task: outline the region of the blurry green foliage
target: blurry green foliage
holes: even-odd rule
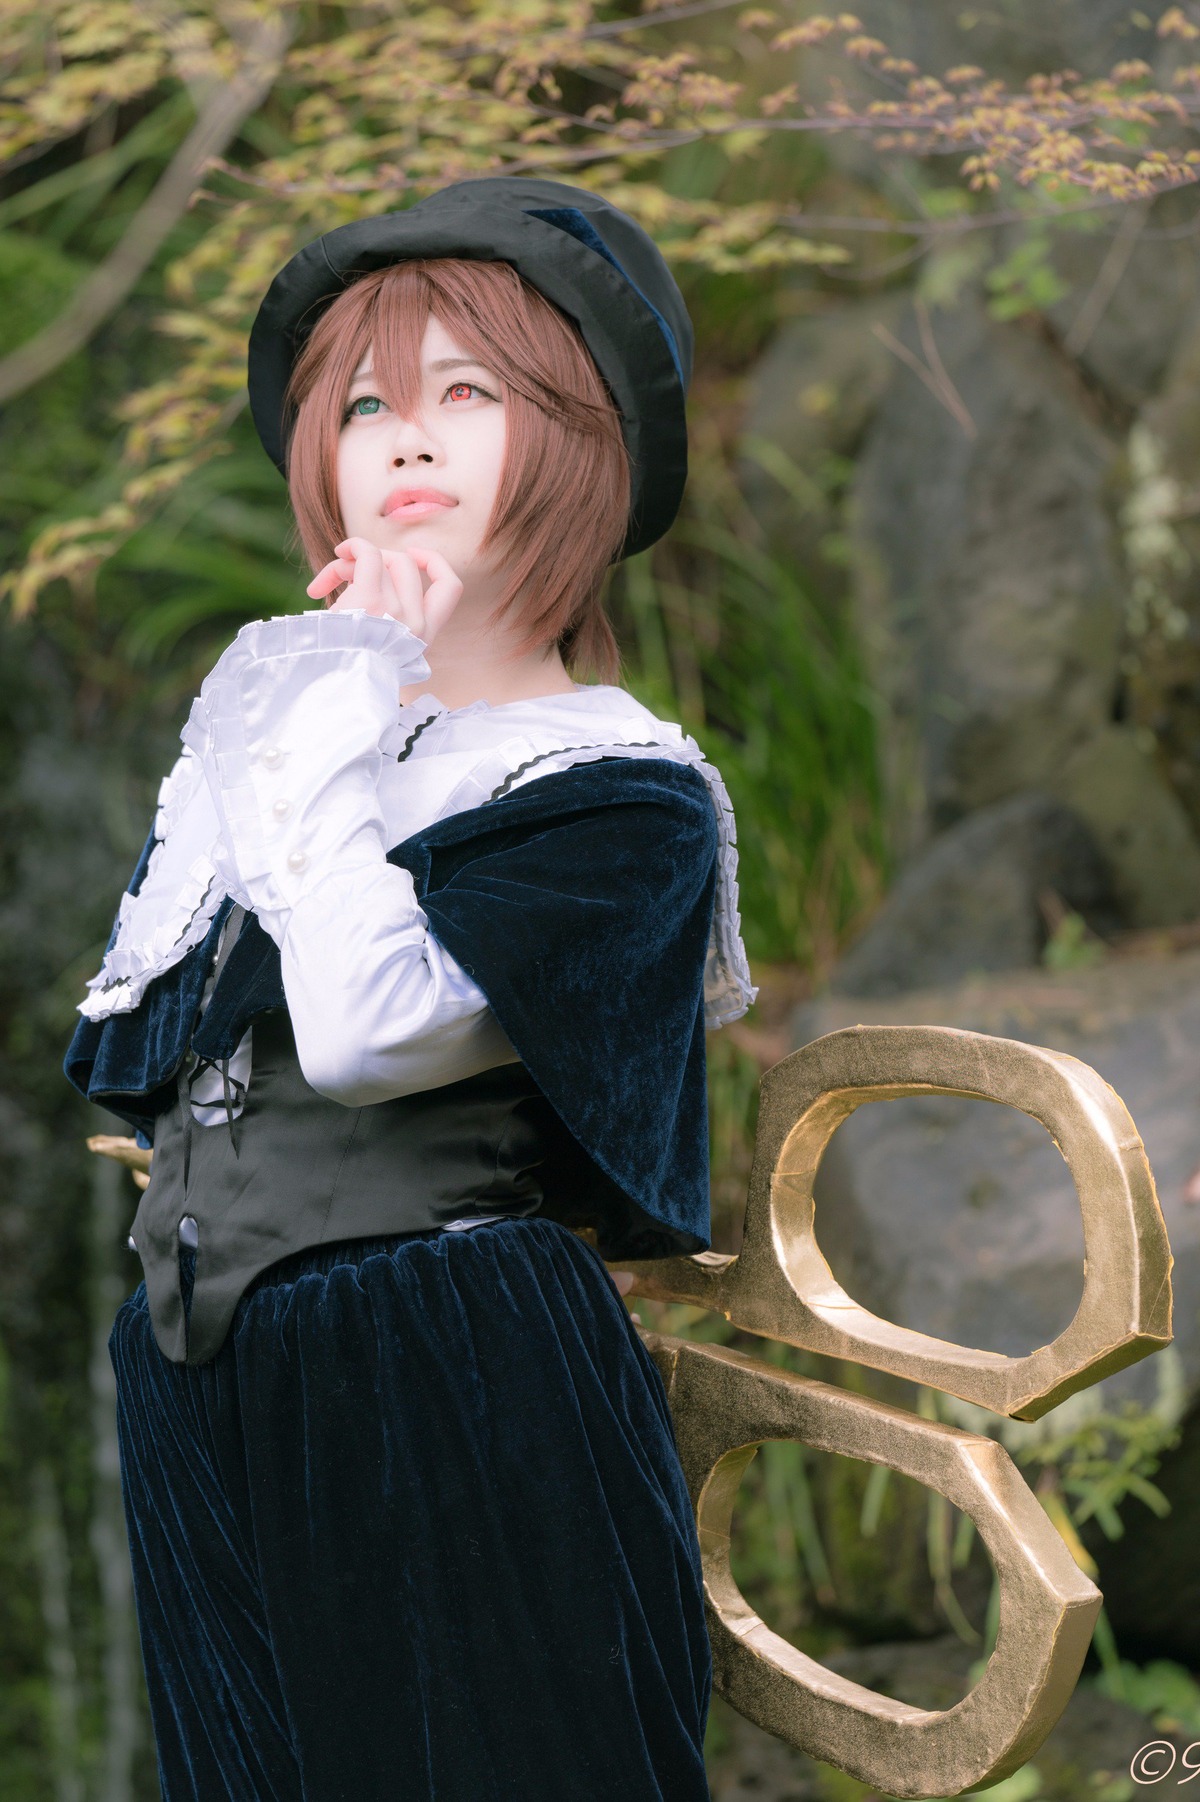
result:
[[[1093,967],[1105,960],[1106,947],[1091,931],[1082,916],[1073,911],[1067,911],[1056,926],[1043,947],[1042,960],[1045,967],[1054,970],[1069,970]]]
[[[1157,1659],[1142,1667],[1120,1660],[1115,1669],[1106,1669],[1093,1679],[1095,1687],[1105,1695],[1139,1709],[1150,1717],[1156,1731],[1180,1733],[1200,1737],[1200,1681],[1185,1667],[1171,1660]]]
[[[1119,1511],[1128,1496],[1136,1497],[1157,1516],[1164,1517],[1171,1507],[1161,1490],[1150,1480],[1164,1453],[1179,1444],[1180,1428],[1153,1410],[1128,1400],[1119,1412],[1098,1411],[1076,1421],[1059,1434],[1048,1433],[1016,1456],[1021,1464],[1053,1468],[1063,1495],[1070,1499],[1072,1516],[1077,1525],[1094,1517],[1110,1541],[1120,1538],[1125,1530]]]
[[[1046,312],[1071,292],[1070,288],[1057,273],[1052,260],[1052,244],[1047,232],[1035,229],[1030,230],[1007,257],[988,272],[985,282],[990,298],[988,310],[996,320],[1010,321],[1028,314]]]
[[[739,877],[744,934],[750,958],[827,969],[845,935],[879,892],[884,853],[875,743],[875,708],[847,616],[820,610],[793,566],[767,549],[725,466],[694,456],[692,486],[679,521],[661,545],[619,567],[613,578],[613,608],[626,650],[624,679],[641,700],[692,733],[726,780],[739,825]]]

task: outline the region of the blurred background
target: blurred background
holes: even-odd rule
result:
[[[0,1795],[7,1802],[151,1802],[158,1792],[130,1590],[106,1336],[141,1267],[124,1245],[137,1198],[129,1173],[84,1151],[87,1133],[123,1129],[68,1090],[60,1062],[199,680],[242,622],[308,605],[283,484],[260,449],[244,403],[244,336],[267,281],[295,246],[347,219],[398,206],[456,177],[500,167],[579,180],[637,211],[670,255],[696,324],[689,495],[669,537],[612,573],[609,597],[631,690],[696,736],[725,776],[738,815],[743,930],[761,997],[748,1018],[709,1040],[715,1247],[738,1249],[761,1072],[818,1034],[857,1021],[947,1023],[1053,1046],[1092,1063],[1127,1102],[1150,1154],[1175,1258],[1174,1345],[1023,1425],[906,1382],[760,1343],[697,1311],[639,1303],[646,1325],[724,1343],[1004,1441],[1106,1603],[1083,1677],[1062,1720],[1025,1769],[987,1793],[1006,1802],[1129,1802],[1129,1759],[1149,1738],[1200,1739],[1200,1067],[1200,200],[1191,163],[1200,5],[1142,12],[1116,0],[877,0],[824,23],[811,6],[572,6],[486,7],[10,4],[0,25]],[[1082,1290],[1082,1232],[1066,1168],[1040,1126],[1000,1108],[934,1097],[865,1108],[837,1134],[820,1175],[817,1236],[838,1280],[869,1309],[943,1338],[1012,1354],[1047,1343],[1071,1320]],[[767,1623],[850,1677],[920,1706],[945,1708],[965,1694],[995,1645],[997,1584],[971,1523],[910,1479],[796,1445],[768,1445],[749,1467],[735,1516],[734,1573]],[[716,1701],[708,1745],[716,1802],[858,1802],[876,1792],[775,1742]],[[1038,121],[1003,109],[1015,94],[1046,100]]]

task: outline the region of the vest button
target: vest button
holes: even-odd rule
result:
[[[268,746],[261,754],[261,762],[268,768],[277,768],[283,760],[283,753],[277,746]]]
[[[306,853],[297,850],[290,853],[287,859],[287,865],[290,870],[296,873],[303,871],[307,866],[308,860]]]
[[[283,797],[273,802],[272,811],[275,818],[283,820],[289,816],[292,810],[292,803]]]

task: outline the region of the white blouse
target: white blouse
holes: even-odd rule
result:
[[[354,1107],[448,1084],[518,1057],[479,989],[430,933],[409,872],[386,862],[386,851],[424,827],[555,770],[613,755],[665,757],[695,766],[709,783],[720,836],[718,891],[705,983],[707,1024],[718,1025],[740,1017],[754,999],[738,918],[733,814],[721,777],[678,726],[661,721],[620,688],[598,685],[540,699],[449,710],[429,694],[401,707],[397,691],[429,677],[422,641],[390,616],[316,610],[244,626],[206,679],[181,735],[185,749],[160,789],[153,850],[139,893],[122,897],[116,938],[78,1011],[95,1020],[136,1008],[149,983],[203,941],[226,894],[254,913],[280,949],[283,984],[302,1073],[319,1094]],[[203,1125],[225,1121],[224,1081],[207,1068],[192,1082],[192,1115]],[[250,1079],[252,1027],[226,1066],[238,1101]]]

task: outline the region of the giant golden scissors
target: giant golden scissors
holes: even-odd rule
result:
[[[715,1309],[744,1331],[891,1372],[1015,1418],[1033,1421],[1074,1392],[1170,1343],[1172,1258],[1144,1146],[1122,1101],[1093,1069],[1068,1055],[1002,1038],[943,1027],[861,1026],[829,1034],[783,1060],[764,1075],[741,1252],[630,1264],[636,1295]],[[1076,1684],[1102,1602],[1006,1452],[996,1441],[780,1369],[732,1350],[644,1332],[664,1378],[698,1525],[716,1688],[739,1712],[811,1755],[897,1797],[947,1797],[997,1782],[1029,1760],[1059,1718]],[[1053,1342],[1020,1358],[954,1345],[881,1319],[859,1305],[838,1285],[816,1242],[813,1181],[836,1127],[866,1102],[921,1094],[953,1094],[1018,1108],[1046,1126],[1073,1176],[1082,1213],[1085,1253],[1083,1296],[1073,1320]],[[748,1606],[730,1572],[730,1520],[741,1477],[761,1443],[788,1438],[902,1472],[929,1486],[973,1519],[1001,1583],[996,1648],[974,1689],[954,1707],[934,1712],[900,1703],[833,1673],[772,1632]],[[98,1137],[88,1145],[129,1165],[143,1187],[150,1158],[129,1140]]]
[[[1068,1055],[1014,1041],[945,1027],[859,1026],[821,1037],[765,1074],[741,1252],[631,1264],[635,1295],[715,1309],[742,1330],[909,1378],[1013,1418],[1034,1420],[1076,1391],[1170,1343],[1172,1257],[1145,1149],[1123,1102],[1093,1069]],[[897,1797],[944,1797],[993,1784],[1025,1764],[1054,1726],[1075,1687],[1102,1601],[1000,1443],[721,1348],[645,1332],[668,1389],[679,1448],[698,1523],[716,1688],[739,1712],[815,1757]],[[1046,1126],[1073,1176],[1082,1213],[1085,1252],[1083,1296],[1073,1320],[1053,1342],[1019,1358],[952,1344],[880,1319],[859,1305],[838,1285],[816,1242],[813,1181],[836,1127],[865,1102],[921,1094],[953,1094],[1018,1108]],[[974,1689],[954,1707],[934,1712],[900,1703],[835,1674],[773,1633],[747,1605],[730,1570],[730,1523],[740,1479],[761,1443],[789,1438],[905,1473],[939,1493],[974,1520],[1000,1580],[996,1647]]]

